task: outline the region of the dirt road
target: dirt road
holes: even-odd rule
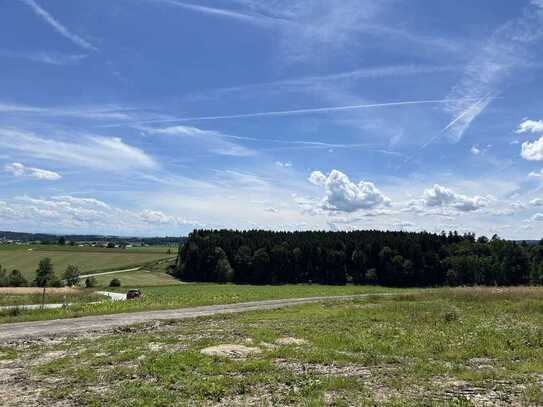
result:
[[[236,313],[248,311],[274,309],[307,303],[327,301],[338,301],[358,299],[376,295],[383,296],[394,295],[392,294],[361,294],[363,295],[316,297],[260,301],[223,305],[202,306],[198,307],[170,310],[148,311],[107,315],[91,316],[67,319],[29,322],[6,324],[0,325],[0,343],[18,339],[37,337],[44,337],[70,335],[111,330],[115,328],[140,323],[145,323],[160,320],[178,320],[220,314]]]
[[[90,274],[80,275],[80,279],[83,280],[86,278],[90,277],[94,277],[107,275],[123,273],[134,271],[137,271],[141,269],[141,267],[137,267],[135,268],[120,270],[109,271],[100,273],[96,273]]]

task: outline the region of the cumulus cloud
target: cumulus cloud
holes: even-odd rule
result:
[[[521,123],[516,131],[517,135],[518,134],[529,132],[534,133],[543,132],[543,120],[536,121],[532,120],[526,120]]]
[[[17,177],[26,177],[33,178],[41,180],[46,180],[53,181],[58,180],[62,178],[61,174],[56,172],[37,168],[31,167],[27,167],[21,163],[14,162],[10,164],[6,164],[4,168],[6,172],[10,173]]]
[[[537,140],[533,142],[523,142],[521,149],[521,155],[525,160],[534,161],[543,161],[543,136]]]
[[[328,176],[319,171],[312,172],[308,178],[311,183],[324,189],[326,195],[321,204],[322,208],[326,210],[344,212],[354,212],[360,210],[368,210],[389,205],[391,201],[371,182],[361,181],[357,184],[353,182],[343,173],[337,170],[332,170]]]
[[[530,201],[530,205],[535,206],[543,206],[543,199],[539,198],[537,198]]]
[[[276,160],[275,165],[282,168],[287,168],[292,167],[292,163],[290,162],[285,162],[277,161]]]
[[[465,195],[459,194],[447,188],[437,184],[435,184],[432,188],[426,189],[423,196],[424,204],[428,207],[449,207],[464,212],[476,211],[487,206],[489,201],[486,198],[478,196],[473,197],[469,197]]]
[[[532,221],[536,221],[541,222],[543,221],[543,213],[538,213],[534,215],[533,215],[531,219]]]

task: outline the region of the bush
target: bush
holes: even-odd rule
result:
[[[80,276],[80,272],[77,266],[73,265],[68,265],[63,275],[64,280],[65,280],[67,285],[70,286],[74,286],[79,284]]]
[[[92,288],[96,287],[97,283],[97,281],[95,277],[87,277],[85,281],[85,287],[88,288]]]
[[[114,278],[110,281],[109,286],[110,287],[121,287],[121,282],[118,278]]]
[[[14,287],[23,287],[25,286],[29,283],[19,270],[14,269],[10,274],[8,277],[8,282],[9,286]]]
[[[458,310],[453,308],[443,313],[442,317],[444,322],[447,323],[455,322],[459,320],[460,319],[460,315]]]

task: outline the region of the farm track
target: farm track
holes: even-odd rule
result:
[[[396,294],[365,294],[341,296],[325,296],[289,299],[256,301],[223,305],[202,306],[190,308],[168,310],[146,311],[82,317],[77,318],[27,322],[6,324],[0,325],[0,343],[35,337],[67,336],[93,332],[100,332],[134,324],[139,324],[162,320],[179,320],[223,314],[237,313],[250,311],[275,309],[316,302],[337,301],[346,301],[366,298],[374,296],[390,296]]]

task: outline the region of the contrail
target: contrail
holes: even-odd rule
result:
[[[85,49],[96,52],[99,51],[96,47],[89,42],[83,38],[75,34],[70,31],[58,21],[48,12],[44,8],[39,5],[33,0],[19,0],[23,3],[30,7],[36,15],[37,15],[41,18],[61,35],[63,36],[75,44]]]
[[[386,107],[390,107],[411,105],[432,104],[442,104],[456,101],[452,99],[436,99],[434,100],[427,100],[405,101],[354,105],[314,108],[290,110],[264,112],[209,116],[198,116],[169,119],[158,119],[138,121],[129,124],[163,123],[170,122],[205,121],[216,120],[225,120],[245,118],[252,118],[308,114],[333,112]],[[127,123],[119,123],[97,126],[98,127],[117,127],[127,125]]]

